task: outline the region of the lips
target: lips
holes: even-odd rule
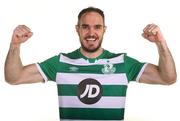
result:
[[[88,38],[85,40],[90,41],[95,41],[97,39],[95,38]]]
[[[92,41],[93,42],[97,40],[97,37],[93,36],[89,36],[85,38],[86,41],[90,41],[91,42]]]

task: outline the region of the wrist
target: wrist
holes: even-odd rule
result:
[[[160,42],[156,42],[157,47],[159,52],[164,52],[169,51],[166,41],[158,41]]]
[[[10,45],[13,47],[19,47],[21,43],[19,43],[16,39],[12,39]]]
[[[11,49],[20,48],[20,43],[11,42],[10,45],[10,47]]]

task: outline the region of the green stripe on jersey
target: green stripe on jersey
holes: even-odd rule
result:
[[[124,109],[101,109],[95,108],[91,109],[81,108],[60,108],[61,113],[60,114],[60,118],[63,119],[72,119],[77,120],[75,119],[88,120],[122,120],[124,117]]]
[[[87,65],[89,66],[85,65],[77,65],[79,66],[65,63],[59,63],[59,65],[57,68],[56,66],[57,72],[68,73],[86,73],[99,74],[103,74],[102,68],[103,70],[104,66],[105,65]],[[117,69],[116,70],[114,73],[125,73],[125,71],[123,67],[124,67],[124,63],[120,63],[122,64],[114,64],[113,67]]]
[[[103,91],[102,97],[103,96],[125,96],[126,94],[127,85],[102,85]],[[58,95],[61,96],[77,96],[77,85],[58,85]]]

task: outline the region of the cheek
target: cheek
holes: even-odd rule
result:
[[[83,32],[79,31],[81,32],[78,32],[78,34],[80,38],[85,38],[83,37],[87,36],[87,33]]]
[[[98,31],[97,34],[99,36],[103,36],[104,35],[104,31]]]
[[[102,38],[104,34],[103,33],[99,33],[96,35],[100,38]]]

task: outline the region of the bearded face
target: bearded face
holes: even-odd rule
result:
[[[103,37],[106,27],[104,25],[103,19],[101,15],[95,12],[89,12],[82,15],[82,16],[79,22],[79,25],[76,26],[76,29],[78,33],[80,39],[81,47],[84,51],[89,52],[95,52],[101,48],[101,44],[103,39]]]

